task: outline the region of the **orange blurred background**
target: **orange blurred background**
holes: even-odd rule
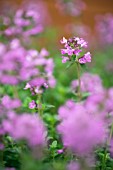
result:
[[[60,30],[60,36],[67,34],[65,31],[66,24],[67,25],[72,23],[77,24],[82,23],[90,27],[93,33],[94,29],[95,21],[95,16],[99,14],[112,13],[113,13],[113,0],[83,0],[86,4],[86,10],[83,11],[81,16],[79,17],[72,17],[68,15],[62,15],[58,10],[55,5],[55,1],[57,0],[43,0],[47,5],[48,10],[51,18],[51,26],[52,26],[57,29]],[[7,9],[9,8],[10,10],[13,9],[14,6],[18,7],[19,6],[22,4],[23,0],[0,0],[0,4],[1,12],[5,5]],[[38,2],[38,0],[35,1]]]
[[[84,0],[84,3],[85,1],[87,7],[85,11],[83,11],[83,13],[81,17],[78,18],[81,19],[83,23],[84,23],[91,26],[92,28],[94,25],[94,16],[97,14],[111,13],[113,13],[113,0]],[[44,1],[47,5],[52,18],[52,24],[56,26],[62,26],[70,22],[73,22],[75,19],[75,17],[71,17],[66,15],[61,15],[57,8],[55,6],[55,0],[44,0]],[[3,6],[4,6],[8,4],[8,6],[9,4],[11,9],[13,7],[11,6],[17,5],[19,6],[22,2],[24,0],[0,0],[0,7],[2,10]]]

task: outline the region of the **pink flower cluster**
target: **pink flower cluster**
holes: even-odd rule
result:
[[[78,103],[73,103],[75,102],[68,100],[65,105],[60,107],[59,110],[59,117],[61,121],[61,122],[58,126],[58,132],[61,134],[64,146],[70,148],[72,151],[81,156],[86,155],[92,152],[94,148],[100,144],[103,144],[105,141],[106,135],[106,131],[105,124],[103,120],[99,115],[100,114],[94,114],[88,110],[89,109],[85,107],[84,104]]]
[[[88,52],[83,55],[83,49],[87,48],[87,42],[82,38],[77,37],[69,38],[67,41],[67,39],[63,37],[64,38],[60,41],[62,45],[63,43],[65,48],[63,49],[61,49],[61,54],[63,55],[62,58],[62,63],[66,63],[68,61],[75,62],[79,62],[80,64],[84,64],[88,62],[91,62],[91,56],[90,52]]]
[[[75,103],[71,100],[68,100],[65,105],[60,107],[58,112],[59,114],[59,118],[61,122],[58,126],[58,132],[61,134],[64,146],[70,149],[80,156],[82,156],[89,153],[99,144],[105,144],[110,132],[109,125],[110,127],[113,122],[113,88],[105,89],[102,84],[100,77],[96,74],[84,73],[81,78],[81,88],[82,92],[89,92],[90,94],[85,100],[79,103]],[[72,82],[72,87],[75,92],[76,92],[78,85],[78,80],[76,80]],[[111,137],[110,145],[110,149],[113,154],[113,140]]]
[[[7,115],[11,113],[9,112],[13,112],[13,111],[21,106],[21,101],[19,99],[15,98],[13,99],[11,98],[7,95],[3,96],[3,98],[1,99],[0,110],[0,119],[6,118]]]
[[[1,121],[0,128],[0,139],[2,139],[2,137],[5,133],[5,131],[2,122],[3,124],[3,120],[6,119],[7,116],[15,112],[13,111],[15,110],[21,106],[21,101],[20,100],[15,98],[16,99],[12,99],[7,95],[5,96],[1,99],[0,108],[0,123]],[[0,140],[0,150],[4,149],[4,145],[2,140]]]
[[[32,94],[32,95],[39,94],[43,93],[44,91],[44,89],[48,88],[48,84],[46,82],[45,84],[45,79],[43,78],[36,78],[30,81],[30,82],[26,84],[25,89],[24,87],[25,90],[30,89],[30,90]],[[35,105],[33,101],[32,101],[31,105],[32,105],[33,108],[34,106]]]
[[[19,108],[21,105],[21,104],[20,100],[16,99],[12,99],[8,96],[4,96],[1,100],[2,101],[0,105],[0,119],[1,123],[0,130],[0,136],[1,136],[7,133],[16,140],[26,140],[29,146],[33,147],[39,145],[45,145],[46,141],[46,133],[47,135],[46,129],[43,122],[38,115],[32,115],[25,113],[20,114],[16,114],[15,109]],[[0,143],[1,147],[2,145],[2,143]]]
[[[27,3],[28,4],[26,8],[25,7],[23,8],[18,9],[13,16],[14,17],[5,16],[1,16],[2,22],[4,26],[4,29],[1,31],[0,32],[2,35],[8,38],[12,38],[19,37],[24,38],[22,39],[29,38],[31,36],[37,35],[38,34],[42,32],[44,28],[43,25],[42,16],[44,15],[41,15],[43,10],[41,12],[39,5],[37,10],[36,6],[37,7],[36,3],[35,6],[33,3],[32,5]]]
[[[42,121],[38,115],[32,115],[25,113],[21,115],[18,115],[13,112],[8,115],[8,119],[5,119],[2,124],[3,124],[4,131],[7,133],[16,140],[26,140],[29,146],[34,147],[39,145],[44,146],[46,142],[46,136],[47,134],[46,129]]]
[[[37,106],[36,102],[33,100],[29,103],[29,108],[32,109],[36,108]]]
[[[62,13],[66,13],[72,16],[75,16],[76,17],[81,15],[83,10],[85,10],[86,6],[86,4],[81,0],[72,0],[68,1],[62,0],[56,0],[56,5],[58,8]]]
[[[14,39],[8,45],[0,44],[0,66],[1,70],[0,75],[0,82],[3,84],[8,84],[15,85],[23,81],[28,81],[32,78],[37,76],[38,77],[44,77],[43,79],[43,83],[47,81],[48,84],[52,87],[54,87],[55,83],[55,80],[53,76],[53,72],[54,66],[53,59],[47,57],[49,54],[47,50],[43,48],[39,53],[37,50],[32,49],[26,50],[21,44],[19,40],[20,39]],[[41,67],[41,70],[43,67],[43,76],[42,73],[38,67]]]
[[[18,99],[12,99],[8,96],[4,96],[2,99],[2,103],[1,101],[2,106],[8,110],[16,109],[17,108],[21,106],[21,101]]]
[[[36,22],[40,23],[44,26],[46,25],[50,22],[50,18],[48,8],[46,2],[43,0],[37,0],[39,1],[35,0],[32,0],[32,3],[31,0],[24,0],[22,4],[22,9],[23,7],[25,11],[29,14],[31,14],[29,15],[34,17],[32,18],[34,18]]]
[[[113,88],[106,89],[104,88],[101,80],[99,76],[95,74],[88,73],[84,73],[81,77],[81,90],[83,93],[88,91],[89,95],[85,101],[84,100],[85,106],[89,112],[90,111],[94,113],[97,113],[95,112],[102,114],[104,117],[106,114],[106,117],[108,113],[112,114],[113,110],[113,104],[112,106],[113,100]],[[72,91],[76,93],[78,86],[78,80],[73,80],[71,84],[71,87]]]
[[[101,44],[106,45],[104,44],[112,45],[113,43],[113,15],[111,14],[107,14],[105,15],[100,15],[96,17],[96,29],[99,39],[101,43]]]
[[[99,76],[95,74],[94,75],[90,73],[84,73],[81,77],[81,90],[84,94],[84,92],[89,92],[90,94],[85,100],[79,103],[75,103],[71,100],[68,100],[65,105],[60,107],[58,112],[59,114],[59,118],[61,122],[58,126],[58,132],[61,134],[64,146],[71,149],[73,151],[80,156],[82,156],[91,153],[95,147],[99,145],[99,144],[104,145],[106,142],[106,140],[109,135],[110,131],[109,127],[112,123],[113,117],[113,88],[107,89],[104,88],[101,80]],[[71,85],[71,89],[72,88],[74,92],[76,92],[78,87],[78,80],[74,80]],[[113,151],[113,139],[111,139],[111,147],[110,149],[112,153]],[[110,117],[107,116],[109,115]]]
[[[92,94],[101,92],[104,90],[102,83],[102,82],[99,76],[95,74],[92,74],[87,72],[85,73],[81,76],[81,91],[84,92],[88,92]],[[73,92],[77,92],[77,89],[79,84],[78,80],[73,80],[71,83],[71,88]]]

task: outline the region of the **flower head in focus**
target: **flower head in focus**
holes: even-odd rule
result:
[[[79,62],[80,64],[84,64],[88,62],[91,62],[91,56],[90,52],[85,52],[87,53],[83,54],[83,50],[87,48],[87,42],[82,38],[76,37],[70,38],[67,40],[64,36],[63,39],[59,42],[64,45],[64,49],[61,49],[62,59],[62,63],[66,63],[68,61],[75,62]]]

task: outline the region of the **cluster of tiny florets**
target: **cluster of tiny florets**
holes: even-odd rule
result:
[[[68,61],[75,62],[79,62],[80,64],[84,64],[88,62],[91,62],[91,56],[90,52],[88,52],[84,54],[83,53],[83,49],[86,49],[87,47],[87,42],[82,38],[75,37],[71,38],[68,39],[68,40],[63,37],[64,38],[60,41],[62,45],[63,43],[65,48],[63,49],[61,49],[61,54],[63,55],[62,58],[62,63],[66,63]]]

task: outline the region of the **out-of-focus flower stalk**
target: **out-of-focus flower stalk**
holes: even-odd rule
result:
[[[78,95],[79,101],[80,101],[82,97],[81,90],[81,85],[80,72],[80,66],[79,62],[76,63],[77,67],[77,72],[78,84]]]
[[[112,138],[113,132],[113,120],[111,126],[109,136],[107,140],[106,145],[104,157],[103,159],[102,170],[106,170],[106,161],[108,148],[110,146],[110,142]]]
[[[14,98],[19,98],[18,89],[17,91],[17,86],[13,85],[14,94]]]
[[[38,113],[40,116],[41,118],[43,114],[42,101],[42,95],[40,94],[38,94]]]
[[[4,149],[0,148],[0,166],[4,167],[3,154],[3,150]],[[2,146],[3,140],[3,136],[1,134],[0,139],[0,143]]]

